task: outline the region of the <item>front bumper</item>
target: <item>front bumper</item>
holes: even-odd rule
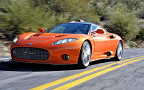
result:
[[[78,60],[81,47],[81,44],[79,43],[75,43],[74,42],[70,43],[57,45],[50,45],[46,47],[38,45],[34,45],[30,46],[25,45],[21,46],[12,44],[10,49],[12,50],[13,48],[18,47],[26,47],[39,48],[47,50],[49,53],[49,58],[46,60],[33,60],[23,59],[15,58],[12,54],[11,52],[11,56],[14,61],[26,62],[39,63],[57,64],[77,64]],[[70,56],[70,59],[66,61],[65,59],[64,61],[63,55],[66,54]]]

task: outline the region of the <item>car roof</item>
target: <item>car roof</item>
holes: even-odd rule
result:
[[[84,24],[88,24],[95,25],[99,26],[99,25],[89,22],[70,22],[68,23],[73,23]]]

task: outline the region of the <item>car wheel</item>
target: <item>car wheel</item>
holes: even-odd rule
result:
[[[123,51],[123,47],[121,42],[119,42],[117,48],[115,57],[113,58],[112,59],[116,61],[120,61],[122,59]]]
[[[79,58],[78,63],[79,66],[83,68],[84,68],[88,67],[90,62],[91,56],[91,49],[90,44],[86,41],[85,41],[82,46],[81,49]]]

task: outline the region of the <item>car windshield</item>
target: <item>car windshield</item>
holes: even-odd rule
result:
[[[85,24],[71,23],[64,23],[62,24],[57,26],[48,32],[49,33],[64,33],[77,34],[87,34],[89,30],[88,31],[89,27],[89,24]]]

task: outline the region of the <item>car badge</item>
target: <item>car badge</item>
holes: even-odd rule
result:
[[[33,43],[29,43],[26,45],[33,45]]]

